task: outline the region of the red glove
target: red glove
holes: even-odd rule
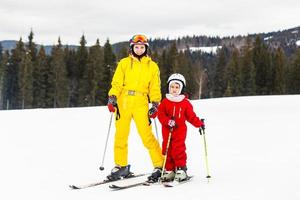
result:
[[[150,118],[155,118],[157,115],[158,107],[158,103],[156,102],[152,102],[152,107],[149,109],[148,114]]]
[[[113,96],[109,96],[107,105],[110,112],[115,112],[116,109],[115,108],[117,105],[117,100],[115,95],[111,95]]]

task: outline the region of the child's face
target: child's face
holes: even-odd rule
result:
[[[139,56],[143,54],[145,51],[146,50],[145,45],[141,44],[136,44],[135,46],[134,44],[133,50],[135,53],[136,54]]]
[[[175,96],[179,95],[180,87],[181,86],[177,83],[171,83],[170,88],[170,95],[171,93],[174,97]]]

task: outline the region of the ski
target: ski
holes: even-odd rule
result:
[[[192,176],[188,176],[186,180],[180,181],[181,182],[177,181],[165,182],[162,183],[164,187],[174,187],[188,182],[194,177]]]
[[[140,182],[132,184],[124,185],[125,186],[115,185],[116,184],[109,185],[109,189],[110,188],[114,190],[121,190],[135,187],[140,186],[149,186],[154,183],[146,181],[141,181],[143,182]]]
[[[82,189],[96,186],[109,183],[123,180],[139,177],[144,176],[149,174],[146,173],[142,173],[144,174],[140,174],[134,175],[134,174],[126,178],[119,179],[115,180],[111,180],[107,179],[100,181],[96,182],[83,185],[70,185],[68,186],[72,189]]]
[[[115,190],[120,190],[127,189],[140,186],[149,186],[155,184],[153,183],[157,183],[163,185],[165,187],[175,187],[175,186],[183,184],[188,182],[194,177],[192,176],[188,176],[187,179],[179,182],[178,181],[166,182],[155,182],[143,181],[131,184],[124,185],[120,186],[121,185],[113,184],[109,185],[109,188]]]

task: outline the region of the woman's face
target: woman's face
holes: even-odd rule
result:
[[[146,49],[145,45],[141,44],[135,44],[133,48],[134,53],[138,55],[139,56],[143,54],[146,50]]]
[[[171,83],[170,86],[170,95],[171,93],[174,97],[175,96],[179,95],[180,87],[181,86],[177,83]]]

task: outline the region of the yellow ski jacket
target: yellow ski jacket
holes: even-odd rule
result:
[[[109,96],[114,95],[118,98],[124,90],[127,91],[141,94],[150,96],[149,97],[150,102],[161,102],[160,79],[160,74],[159,69],[157,65],[150,57],[146,56],[143,57],[139,60],[131,55],[127,56],[129,57],[124,58],[119,62],[113,77],[111,84],[112,86],[109,92]]]

